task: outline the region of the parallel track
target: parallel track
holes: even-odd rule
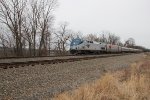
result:
[[[0,69],[3,69],[16,68],[28,66],[42,65],[49,64],[55,64],[68,62],[72,62],[84,60],[88,60],[92,59],[101,58],[112,57],[126,55],[128,54],[108,54],[104,55],[98,55],[86,56],[74,57],[62,59],[57,58],[59,59],[44,60],[31,61],[21,62],[17,62],[3,63],[1,61],[0,65]]]

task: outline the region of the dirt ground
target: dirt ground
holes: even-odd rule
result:
[[[55,94],[70,90],[75,88],[85,83],[91,82],[95,80],[100,78],[105,73],[110,71],[114,71],[129,67],[130,64],[134,62],[138,61],[144,57],[144,54],[131,54],[133,55],[128,55],[113,57],[105,58],[101,58],[90,60],[83,61],[71,62],[64,63],[52,65],[50,64],[44,65],[30,66],[19,68],[10,69],[4,70],[0,70],[0,99],[10,99],[21,100],[19,99],[28,100],[39,100],[48,99],[55,95]]]

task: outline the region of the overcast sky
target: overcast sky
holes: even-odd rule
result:
[[[112,32],[121,37],[123,42],[129,38],[129,37],[133,37],[138,45],[142,45],[147,47],[150,48],[150,0],[58,0],[59,4],[59,7],[57,8],[55,13],[56,21],[57,26],[60,22],[65,21],[69,22],[69,28],[70,28],[75,31],[80,31],[85,34],[94,33],[98,34],[99,33],[106,30]]]

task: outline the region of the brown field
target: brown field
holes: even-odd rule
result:
[[[144,58],[139,62],[137,62],[133,64],[127,69],[111,73],[107,73],[100,79],[95,81],[95,82],[87,84],[85,84],[77,89],[72,91],[66,92],[63,93],[56,96],[55,96],[54,100],[150,100],[150,53],[147,53]]]

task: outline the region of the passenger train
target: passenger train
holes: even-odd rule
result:
[[[83,40],[79,38],[75,38],[77,39],[73,39],[70,46],[70,53],[73,54],[91,54],[91,53],[95,54],[110,53],[135,53],[142,52],[142,50],[136,49],[125,47],[124,47],[117,45],[109,44],[101,42],[98,43],[98,42],[93,41]]]

